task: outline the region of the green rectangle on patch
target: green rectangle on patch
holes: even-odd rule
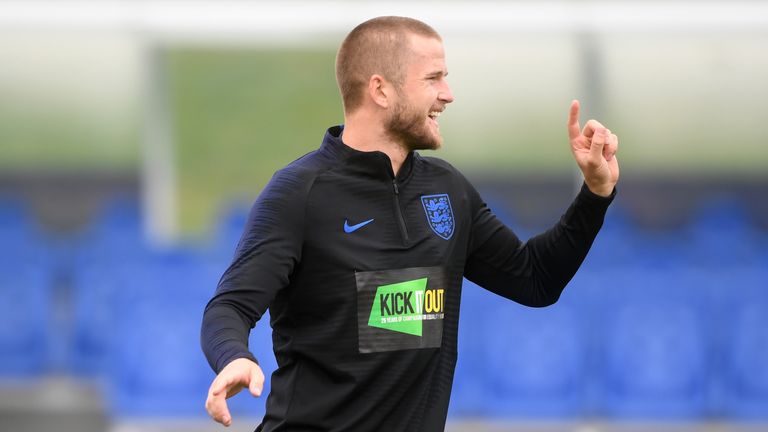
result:
[[[368,353],[412,349],[437,348],[441,346],[442,338],[443,320],[445,316],[446,286],[446,270],[442,267],[414,267],[410,268],[362,272],[355,272],[358,300],[358,330],[359,352]]]
[[[394,284],[379,286],[376,292],[368,323],[371,326],[418,336],[422,336],[422,306],[428,278],[422,278]]]

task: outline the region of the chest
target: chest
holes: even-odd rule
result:
[[[462,193],[447,182],[412,181],[402,184],[391,181],[367,181],[352,177],[337,176],[331,179],[320,180],[314,185],[307,207],[304,242],[304,252],[307,257],[342,271],[367,271],[418,266],[446,265],[463,258],[470,224],[466,200]]]

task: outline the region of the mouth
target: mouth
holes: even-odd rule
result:
[[[442,111],[434,110],[429,112],[428,116],[435,125],[438,126],[437,118],[441,115]]]

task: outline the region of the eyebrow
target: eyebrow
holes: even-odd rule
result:
[[[440,77],[440,76],[445,77],[448,75],[448,71],[433,71],[435,72],[428,73],[426,76],[427,78]]]

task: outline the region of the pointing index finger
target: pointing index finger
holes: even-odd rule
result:
[[[567,126],[570,140],[579,136],[580,132],[579,119],[579,114],[580,104],[578,100],[573,100],[571,104],[569,117]]]

